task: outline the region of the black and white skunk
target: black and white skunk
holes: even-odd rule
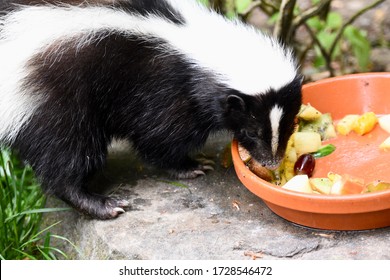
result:
[[[46,191],[57,196],[80,211],[96,218],[105,219],[116,217],[129,204],[125,201],[90,193],[87,189],[88,179],[104,165],[108,146],[113,138],[129,139],[141,157],[148,162],[168,170],[180,178],[194,178],[208,167],[190,158],[189,153],[203,146],[210,133],[220,130],[228,130],[264,166],[276,166],[282,158],[288,139],[294,129],[294,120],[301,103],[301,80],[292,52],[277,41],[242,23],[228,20],[191,0],[3,0],[0,23],[0,141],[12,147],[32,166]]]

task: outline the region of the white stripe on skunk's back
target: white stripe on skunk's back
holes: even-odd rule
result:
[[[81,48],[95,40],[99,40],[96,35],[99,31],[126,33],[152,36],[165,39],[170,45],[160,49],[168,55],[182,54],[197,67],[209,70],[218,81],[245,94],[260,94],[272,88],[276,90],[292,81],[296,75],[296,66],[290,51],[286,50],[274,40],[240,23],[229,21],[199,5],[194,0],[166,0],[182,15],[185,21],[184,25],[179,25],[152,14],[145,17],[102,6],[89,7],[71,6],[22,6],[0,19],[0,139],[12,140],[23,125],[31,116],[42,101],[39,93],[33,94],[34,88],[23,88],[23,80],[32,72],[26,66],[30,58],[43,51],[52,44],[74,39],[74,46]]]
[[[210,68],[216,73],[220,74],[220,78],[230,87],[249,95],[261,94],[270,89],[277,90],[291,82],[297,76],[297,65],[291,50],[284,47],[276,40],[264,34],[252,27],[241,22],[227,19],[214,12],[208,11],[205,7],[197,5],[195,1],[189,0],[167,0],[175,7],[179,7],[187,23],[182,33],[176,37],[171,33],[165,35],[172,43],[201,65]]]

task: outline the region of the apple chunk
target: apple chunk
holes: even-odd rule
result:
[[[307,193],[311,193],[313,192],[309,181],[309,177],[306,175],[297,175],[292,178],[284,185],[281,187],[284,189],[300,192]]]
[[[390,114],[388,115],[384,115],[380,117],[379,116],[378,122],[381,128],[387,132],[390,133]]]
[[[329,178],[312,178],[310,179],[310,183],[311,185],[313,190],[318,192],[322,194],[330,194],[333,183]]]
[[[294,144],[295,150],[297,154],[298,155],[315,152],[321,147],[322,143],[320,134],[315,132],[297,132],[293,134],[294,140]]]
[[[390,150],[390,136],[384,140],[380,145],[379,148],[385,151],[386,151]]]

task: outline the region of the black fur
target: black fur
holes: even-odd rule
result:
[[[298,112],[301,104],[301,86],[302,78],[298,76],[292,82],[276,92],[272,90],[264,94],[255,96],[250,96],[236,93],[241,102],[234,100],[227,112],[225,118],[229,121],[226,125],[230,130],[234,131],[234,136],[251,154],[256,159],[265,166],[272,167],[278,166],[284,155],[288,140],[294,129],[295,124],[294,119]],[[272,129],[269,117],[270,111],[276,104],[285,111],[280,122],[279,131],[278,148],[275,155],[272,155],[271,150]]]
[[[113,213],[105,213],[105,208],[95,206],[91,197],[91,203],[86,203],[88,209],[83,209],[84,199],[79,198],[79,190],[85,193],[87,180],[95,171],[103,166],[107,150],[107,146],[114,137],[130,139],[141,157],[153,164],[188,176],[199,164],[188,157],[189,152],[201,147],[206,140],[210,132],[222,128],[222,108],[219,104],[225,95],[225,90],[213,81],[211,77],[196,71],[179,55],[161,56],[155,47],[165,42],[134,37],[124,37],[118,34],[105,35],[99,34],[103,39],[76,52],[76,47],[61,45],[63,54],[59,57],[55,54],[39,54],[30,63],[36,69],[26,82],[25,86],[47,94],[45,101],[36,112],[28,124],[19,134],[14,145],[32,166],[41,179],[44,187],[76,208],[100,218],[109,218]]]
[[[91,176],[104,166],[108,144],[116,137],[130,140],[140,156],[148,162],[168,170],[174,175],[185,178],[196,177],[205,167],[188,156],[191,152],[202,147],[210,133],[223,129],[232,130],[235,136],[257,159],[265,164],[278,162],[282,157],[288,137],[292,131],[295,117],[301,103],[300,88],[301,82],[300,77],[277,93],[272,91],[258,96],[249,96],[220,84],[212,73],[193,65],[182,56],[170,49],[169,45],[161,39],[101,31],[93,41],[81,48],[76,48],[77,38],[61,44],[54,42],[50,48],[32,58],[29,66],[33,71],[25,81],[24,86],[44,96],[42,103],[29,122],[18,134],[13,145],[32,166],[47,191],[57,196],[82,212],[96,218],[105,219],[116,217],[128,203],[91,193],[87,189],[87,184]],[[280,146],[275,159],[270,152],[270,125],[268,117],[269,111],[274,104],[279,104],[286,112],[281,123]],[[174,17],[177,24],[183,23],[179,15],[172,14],[173,9],[159,5],[157,1],[146,1],[154,11],[167,17]],[[131,12],[144,12],[138,1],[129,1],[122,7]],[[161,45],[166,49],[163,56]]]

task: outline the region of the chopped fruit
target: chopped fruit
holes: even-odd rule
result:
[[[333,183],[329,178],[311,178],[310,181],[313,191],[316,191],[321,194],[330,194],[330,193]]]
[[[331,189],[330,194],[342,195],[347,194],[359,194],[363,192],[365,188],[364,180],[359,178],[353,177],[349,175],[343,175],[336,179],[334,182]]]
[[[387,139],[385,140],[380,144],[379,148],[385,151],[386,151],[390,150],[390,137],[387,137],[389,138],[385,138]]]
[[[255,161],[245,149],[239,146],[240,157],[251,171],[261,178],[285,189],[298,192],[328,195],[338,195],[359,194],[385,190],[390,190],[390,182],[385,182],[377,180],[368,184],[362,179],[348,174],[342,175],[333,172],[329,172],[326,178],[311,178],[314,172],[316,159],[322,157],[329,155],[335,151],[337,147],[332,144],[325,144],[324,146],[322,141],[336,137],[337,134],[346,135],[353,131],[360,135],[364,135],[372,131],[378,123],[383,130],[390,133],[390,114],[381,116],[378,118],[376,114],[372,112],[365,113],[361,115],[353,114],[347,115],[334,125],[330,113],[322,113],[309,104],[302,106],[297,118],[299,122],[289,140],[288,141],[284,157],[279,167],[275,170],[271,171]],[[380,144],[379,148],[385,151],[390,151],[390,136]],[[367,135],[368,138],[373,135]]]
[[[337,137],[337,134],[335,128],[333,124],[329,124],[327,128],[324,130],[322,138],[324,139],[322,140],[325,140],[332,139]]]
[[[290,146],[290,147],[288,146],[286,151],[285,154],[285,160],[290,162],[294,162],[293,163],[297,160],[297,156],[295,148]]]
[[[342,135],[346,135],[350,133],[352,130],[355,122],[359,117],[359,115],[351,114],[349,115],[347,115],[343,118],[337,123],[336,128],[337,132]]]
[[[281,187],[284,189],[300,192],[309,193],[313,193],[311,186],[309,182],[309,177],[306,175],[297,175],[292,178],[285,184]]]
[[[300,175],[304,174],[310,177],[312,176],[315,166],[315,159],[313,155],[309,154],[302,154],[297,160],[294,165],[294,172],[296,175]]]
[[[320,134],[315,132],[297,132],[293,134],[294,140],[294,144],[295,150],[298,155],[315,152],[321,147],[322,143]]]
[[[299,131],[302,132],[316,132],[320,134],[321,138],[321,140],[327,140],[336,137],[336,132],[333,124],[333,120],[330,114],[326,113],[321,115],[318,119],[312,121],[308,121],[302,120],[299,123]]]
[[[353,131],[360,135],[363,135],[369,132],[374,128],[378,121],[378,119],[375,114],[376,113],[370,112],[368,112],[358,117],[360,118],[358,118],[354,123],[353,126]]]
[[[365,193],[369,192],[373,192],[385,190],[389,190],[390,188],[390,184],[389,182],[385,182],[381,181],[377,180],[379,181],[375,181],[367,185],[365,190],[364,191]]]
[[[302,105],[300,113],[298,114],[298,118],[308,121],[312,121],[317,119],[321,117],[322,113],[315,108],[309,104],[307,105]]]
[[[388,115],[386,115],[379,117],[378,122],[381,128],[387,132],[390,133],[390,114]]]

